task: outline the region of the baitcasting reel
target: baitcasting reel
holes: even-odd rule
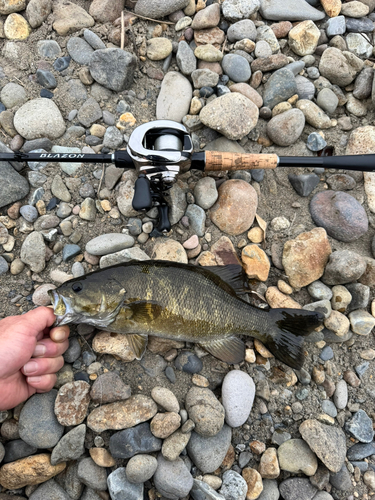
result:
[[[135,129],[131,136],[128,144],[127,151],[138,171],[139,176],[135,184],[135,190],[132,205],[136,211],[149,211],[153,206],[157,206],[159,215],[159,223],[157,229],[158,233],[170,231],[171,225],[168,216],[169,205],[165,197],[168,191],[176,181],[178,173],[186,171],[190,168],[190,157],[193,150],[192,140],[186,128],[179,123],[167,120],[162,120],[144,124]]]

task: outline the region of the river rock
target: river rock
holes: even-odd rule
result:
[[[222,401],[225,411],[225,418],[228,425],[232,427],[238,427],[244,424],[249,416],[251,411],[255,395],[255,386],[252,378],[245,372],[238,370],[232,370],[224,378],[222,386]]]
[[[258,202],[257,194],[253,187],[243,180],[232,179],[222,183],[218,190],[219,196],[217,201],[210,210],[210,215],[212,222],[219,227],[220,230],[231,235],[239,235],[250,228],[254,220]]]
[[[161,0],[157,2],[151,2],[148,0],[139,0],[136,4],[135,13],[143,16],[150,17],[154,19],[160,19],[164,17],[181,9],[185,9],[189,4],[189,0]]]
[[[124,7],[124,0],[93,0],[90,6],[89,11],[90,14],[97,22],[102,23],[112,22],[121,16],[121,12]]]
[[[90,400],[89,394],[90,390],[90,385],[86,382],[82,380],[78,380],[72,383],[64,384],[59,390],[55,403],[55,414],[60,424],[67,426],[80,425],[86,417],[88,407]]]
[[[50,462],[50,454],[44,453],[21,459],[11,463],[3,465],[0,470],[0,484],[5,488],[11,490],[21,488],[28,485],[36,485],[44,482],[55,476],[64,470],[66,466],[66,462],[53,466]]]
[[[51,457],[51,464],[55,465],[59,463],[71,460],[76,460],[83,455],[85,451],[84,442],[86,434],[86,424],[81,424],[65,434],[53,450]]]
[[[39,138],[47,137],[52,140],[57,138],[64,134],[66,128],[64,120],[59,109],[51,99],[43,98],[37,98],[27,102],[17,110],[14,116],[14,126],[18,133],[27,140],[31,140]]]
[[[166,74],[163,80],[160,92],[157,100],[156,111],[156,115],[157,119],[177,121],[181,123],[183,117],[188,114],[192,97],[192,88],[190,82],[180,73],[171,71]]]
[[[114,458],[127,459],[132,457],[140,453],[152,453],[160,450],[162,445],[162,440],[156,437],[151,432],[149,422],[144,422],[144,423],[116,433],[111,436],[109,446],[111,454]]]
[[[212,437],[203,437],[195,432],[192,432],[191,437],[187,445],[187,450],[190,457],[196,466],[204,473],[210,473],[215,471],[223,461],[230,446],[232,432],[230,427],[224,424],[219,433]]]
[[[273,73],[265,85],[263,96],[263,105],[272,109],[281,102],[286,101],[291,97],[297,93],[297,87],[294,75],[288,68],[282,68]]]
[[[305,123],[305,117],[302,111],[298,109],[290,109],[290,110],[275,116],[267,123],[267,134],[273,142],[280,146],[289,146],[297,142],[304,129]]]
[[[45,254],[46,248],[43,237],[41,233],[37,231],[33,231],[27,236],[22,245],[20,257],[23,263],[27,264],[33,272],[40,273],[45,267]]]
[[[112,429],[116,430],[129,428],[146,421],[152,418],[157,413],[157,407],[155,403],[151,398],[140,394],[131,397],[125,401],[113,403],[96,408],[88,415],[87,422],[88,427],[95,432],[102,432],[108,429]]]
[[[69,1],[64,2],[52,2],[52,5],[54,17],[53,28],[59,35],[63,36],[76,31],[94,26],[95,22],[92,16],[87,13],[85,9]]]
[[[185,401],[185,406],[190,418],[195,424],[195,431],[203,437],[212,437],[219,433],[224,423],[225,411],[223,407],[209,388],[192,387],[187,393]]]
[[[350,59],[342,51],[334,47],[328,47],[323,53],[320,60],[319,67],[320,73],[332,83],[342,87],[349,85],[354,79],[358,71],[351,63]]]
[[[282,21],[286,20],[291,21],[303,21],[305,20],[318,21],[324,18],[324,13],[312,7],[309,3],[304,0],[286,0],[281,3],[277,0],[262,0],[259,11],[261,15],[264,19],[278,21]]]
[[[297,474],[302,473],[308,476],[313,476],[318,468],[318,464],[316,456],[311,450],[305,441],[301,439],[291,439],[281,444],[277,452],[281,471],[284,470]]]
[[[285,243],[283,253],[282,262],[290,283],[293,288],[301,288],[317,280],[322,276],[332,250],[328,240],[326,231],[321,228],[315,228],[308,232],[299,234],[294,240],[290,240]]]
[[[322,129],[330,128],[332,126],[330,118],[313,102],[305,99],[301,99],[297,101],[296,107],[302,111],[305,116],[306,121],[315,128]]]
[[[136,57],[132,54],[121,49],[113,48],[95,50],[89,61],[89,68],[92,78],[101,85],[116,92],[120,92],[132,86],[134,74],[136,67]]]
[[[259,113],[258,107],[251,101],[244,96],[238,93],[230,93],[215,99],[205,106],[200,113],[199,117],[203,124],[219,132],[229,139],[234,140],[242,139],[246,135],[255,127],[258,121]]]
[[[158,463],[157,469],[153,478],[154,483],[158,491],[164,496],[173,500],[185,497],[189,493],[193,486],[193,478],[182,459],[180,458],[172,462],[167,460],[160,454],[157,459]]]
[[[134,238],[128,235],[119,233],[111,233],[107,234],[103,234],[89,241],[86,245],[86,251],[93,255],[97,255],[101,256],[116,252],[133,246],[134,242]]]
[[[330,236],[340,241],[348,242],[355,241],[366,233],[368,229],[368,219],[365,211],[361,204],[353,197],[347,193],[339,191],[332,191],[328,190],[316,194],[312,199],[309,207],[312,218],[316,225],[324,228]]]
[[[315,420],[310,419],[305,421],[300,425],[299,430],[303,439],[305,440],[311,449],[331,472],[338,472],[341,468],[344,462],[346,453],[346,440],[345,435],[341,429],[331,426],[323,424]]]
[[[0,176],[2,181],[0,184],[0,208],[17,201],[25,197],[29,192],[29,183],[24,177],[17,173],[15,169],[7,162],[0,161]]]
[[[312,21],[308,20],[300,23],[288,32],[288,41],[289,45],[293,52],[300,56],[305,56],[314,53],[318,43],[320,36],[320,32],[316,25]]]

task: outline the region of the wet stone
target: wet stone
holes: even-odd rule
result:
[[[144,423],[139,425],[116,433],[111,436],[109,446],[111,454],[114,458],[129,458],[140,453],[151,453],[160,450],[162,445],[162,440],[154,436],[151,432],[149,423]]]
[[[346,422],[345,428],[347,432],[351,434],[354,438],[363,443],[368,443],[372,442],[374,434],[373,428],[372,421],[364,410],[360,410],[356,412],[350,420]]]
[[[203,366],[201,359],[196,356],[196,355],[192,353],[187,351],[183,351],[175,360],[174,362],[177,369],[185,372],[193,374],[194,373],[198,373],[202,370]]]

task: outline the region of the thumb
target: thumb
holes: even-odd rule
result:
[[[28,321],[29,321],[32,326],[36,328],[38,332],[42,331],[46,328],[52,326],[55,320],[55,316],[51,308],[41,306],[35,309],[28,312],[21,317]]]

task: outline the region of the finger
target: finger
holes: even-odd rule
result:
[[[52,340],[48,338],[44,338],[38,342],[34,350],[32,357],[35,358],[43,357],[44,358],[54,358],[62,355],[66,351],[69,346],[69,341],[67,340],[61,343],[57,343]]]
[[[65,325],[63,326],[59,326],[52,329],[51,328],[50,335],[51,339],[55,342],[60,343],[58,342],[63,342],[68,339],[70,332],[69,326]]]
[[[45,374],[47,375],[35,376],[31,376],[26,378],[28,384],[32,387],[36,389],[36,392],[40,393],[45,392],[49,392],[54,386],[56,382],[56,378],[57,378],[55,374]]]
[[[24,375],[29,376],[37,376],[56,373],[58,371],[62,368],[64,364],[64,360],[62,356],[54,358],[33,358],[27,363],[23,367],[21,371]]]

